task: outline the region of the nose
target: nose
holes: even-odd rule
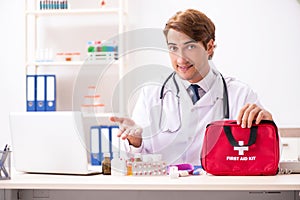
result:
[[[181,54],[182,55],[178,55],[176,61],[177,59],[177,63],[180,64],[184,64],[188,62],[188,60]]]

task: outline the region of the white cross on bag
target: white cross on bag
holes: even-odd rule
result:
[[[239,151],[239,155],[244,155],[244,151],[248,151],[249,150],[248,146],[244,146],[243,147],[244,143],[243,141],[238,141],[238,145],[239,143],[240,147],[234,147],[234,151],[235,150]]]

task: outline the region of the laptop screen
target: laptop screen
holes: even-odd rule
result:
[[[88,173],[88,155],[89,153],[84,132],[83,130],[82,117],[80,112],[24,112],[20,113],[10,113],[10,126],[12,141],[12,149],[14,165],[17,171],[37,173],[53,173],[76,174],[84,174]]]

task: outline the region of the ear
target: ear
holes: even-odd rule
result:
[[[209,58],[210,59],[211,59],[214,53],[214,50],[216,46],[214,43],[214,41],[212,38],[207,44],[207,51]]]

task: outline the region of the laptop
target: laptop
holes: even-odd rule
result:
[[[12,142],[12,150],[15,169],[22,172],[33,173],[69,174],[86,175],[95,174],[99,174],[102,170],[97,171],[90,169],[88,159],[89,153],[84,132],[81,112],[65,111],[67,112],[23,112],[19,113],[15,112],[9,114],[9,119]]]

